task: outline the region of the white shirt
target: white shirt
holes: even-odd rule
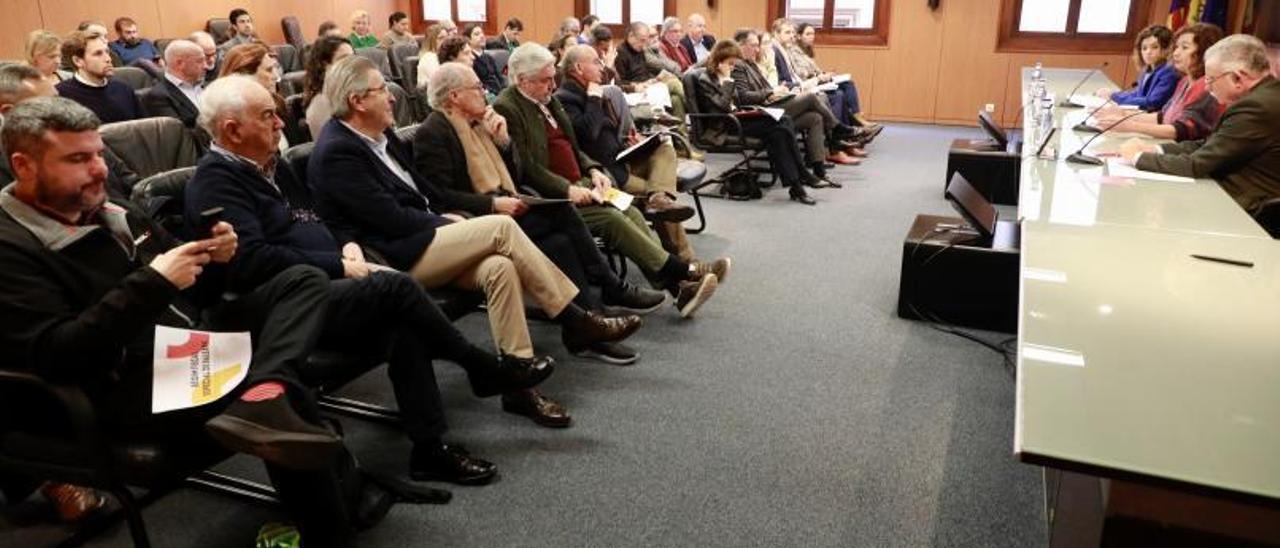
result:
[[[559,126],[553,114],[545,103],[538,101],[526,94],[521,90],[518,87],[517,90],[522,97],[538,106],[545,118],[552,127],[558,129]]]
[[[192,104],[199,110],[199,98],[203,88],[202,84],[197,84],[193,85],[186,82],[167,71],[163,74],[169,82],[175,85]]]
[[[341,119],[340,122],[358,136],[375,154],[402,182],[416,193],[421,194],[408,171],[404,168],[393,158],[389,154],[387,150],[388,140],[385,135],[379,134],[377,141],[372,139]]]
[[[695,62],[702,62],[710,53],[703,43],[702,39],[694,42],[694,51],[696,59]]]

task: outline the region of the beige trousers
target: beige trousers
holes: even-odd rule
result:
[[[427,289],[450,286],[465,290],[481,290],[486,294],[491,332],[497,346],[504,353],[525,358],[534,356],[525,316],[523,295],[527,292],[532,300],[550,317],[558,316],[578,293],[578,288],[534,245],[511,217],[503,215],[489,215],[439,227],[429,247],[409,274]]]
[[[676,151],[670,143],[664,143],[646,158],[638,159],[629,164],[629,177],[622,189],[628,192],[640,195],[656,192],[664,192],[678,197],[676,176],[678,163]],[[682,261],[689,262],[696,259],[682,223],[667,223],[657,222],[654,227],[665,250],[679,257]]]

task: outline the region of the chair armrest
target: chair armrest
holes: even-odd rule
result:
[[[56,384],[28,372],[0,369],[0,394],[21,393],[25,395],[39,394],[55,405],[63,414],[74,440],[88,448],[102,447],[103,442],[97,426],[96,415],[91,402],[79,386]],[[7,414],[16,410],[7,408],[6,402],[0,403],[0,409]]]
[[[728,119],[731,123],[732,128],[731,133],[738,138],[739,142],[745,143],[745,137],[741,123],[737,116],[727,113],[690,113],[686,115],[691,118],[704,119]]]

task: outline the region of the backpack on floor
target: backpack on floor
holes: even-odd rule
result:
[[[721,195],[725,198],[733,200],[751,200],[763,198],[763,194],[761,190],[755,173],[749,170],[739,170],[727,175],[720,188]]]

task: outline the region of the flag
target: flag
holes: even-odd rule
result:
[[[1188,4],[1187,11],[1186,24],[1192,24],[1200,22],[1200,18],[1204,6],[1205,0],[1191,0]]]
[[[1200,6],[1199,16],[1197,22],[1214,24],[1223,29],[1227,29],[1227,18],[1228,4],[1227,0],[1203,0]]]
[[[1189,4],[1191,0],[1172,0],[1168,17],[1167,16],[1166,26],[1175,31],[1176,31],[1186,24],[1189,13]]]

